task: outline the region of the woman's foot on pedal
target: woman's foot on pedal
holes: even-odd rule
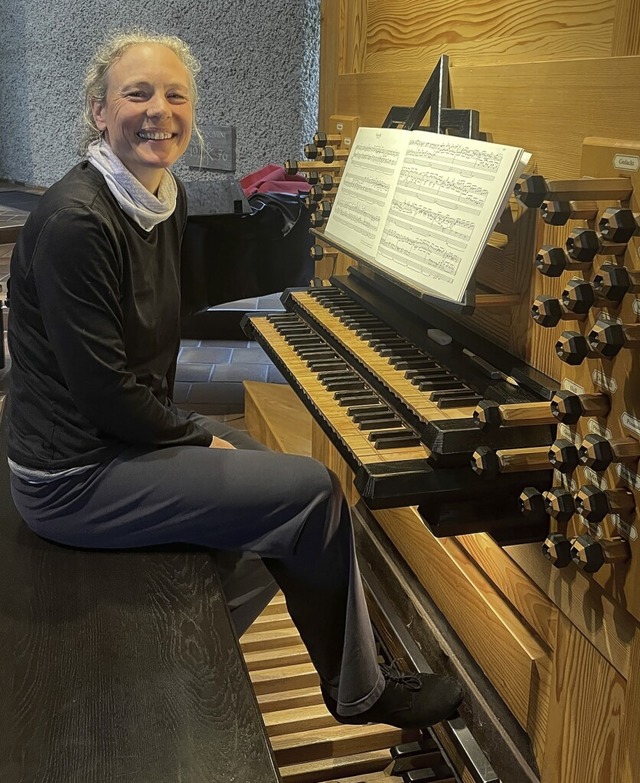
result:
[[[385,688],[378,700],[366,710],[358,714],[345,716],[338,713],[336,701],[323,692],[323,697],[328,710],[339,723],[359,725],[370,723],[382,723],[405,729],[423,729],[453,716],[463,699],[464,693],[460,685],[453,679],[444,675],[420,673],[410,674],[402,674],[395,667],[384,665],[380,667],[385,678]]]

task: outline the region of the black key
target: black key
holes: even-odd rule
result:
[[[326,308],[333,314],[337,316],[343,315],[356,314],[364,315],[366,312],[361,306],[350,304],[343,304],[335,304],[327,305]]]
[[[307,292],[310,296],[320,299],[328,299],[332,298],[345,297],[344,293],[338,289],[333,288],[329,287],[324,287],[320,289],[312,289]]]
[[[386,412],[391,410],[387,406],[382,404],[380,400],[376,405],[360,405],[347,408],[347,415],[351,417],[359,413],[375,413],[381,411]]]
[[[317,376],[320,381],[324,383],[326,381],[339,380],[349,378],[356,378],[358,377],[350,368],[346,367],[344,368],[346,369],[333,371],[325,371],[319,372]]]
[[[413,346],[409,347],[400,346],[397,348],[392,348],[390,353],[387,354],[381,351],[379,352],[381,356],[389,355],[389,364],[396,360],[416,358],[418,354]]]
[[[458,379],[446,370],[439,369],[429,370],[422,369],[414,372],[408,371],[412,373],[409,379],[413,385],[417,385],[422,382],[431,381],[438,381],[445,380],[453,382],[458,382]]]
[[[286,322],[290,323],[292,322],[303,323],[301,319],[294,313],[283,313],[279,314],[272,314],[267,316],[268,320],[272,323],[281,323]]]
[[[336,356],[335,351],[331,350],[328,345],[323,345],[316,348],[301,348],[296,352],[301,359],[332,359]]]
[[[389,363],[399,370],[418,369],[439,368],[438,364],[431,358],[422,355],[418,355],[414,357],[392,357],[389,361]]]
[[[401,430],[375,431],[370,433],[368,437],[376,449],[387,449],[420,445],[420,440],[412,431],[405,429]]]
[[[366,412],[360,411],[350,414],[348,410],[347,412],[355,423],[359,423],[365,421],[383,420],[389,418],[394,417],[398,420],[394,413],[390,409],[380,406],[383,408],[379,411],[373,410],[369,410]]]
[[[392,338],[396,334],[385,326],[381,325],[379,326],[374,326],[356,329],[355,334],[364,340],[385,337]]]
[[[445,390],[439,390],[431,392],[429,399],[433,401],[436,401],[444,397],[464,397],[475,394],[475,392],[467,386],[463,384],[461,384],[460,388],[453,388]]]
[[[377,346],[374,349],[379,356],[384,357],[389,357],[405,355],[413,355],[415,348],[408,343],[404,344],[398,343],[397,345]]]
[[[314,372],[326,370],[338,370],[344,367],[344,362],[337,360],[308,360],[307,363],[308,367]]]
[[[339,407],[343,407],[357,405],[366,405],[375,403],[378,398],[373,393],[355,394],[347,392],[338,392],[333,395]],[[338,395],[347,395],[343,396],[338,397]]]
[[[360,430],[374,430],[378,431],[380,430],[397,428],[402,422],[396,417],[390,417],[392,418],[384,419],[364,420],[357,423]]]
[[[281,334],[301,333],[302,334],[315,334],[311,328],[307,325],[301,322],[296,323],[288,324],[278,324],[273,327]]]
[[[365,391],[368,387],[360,380],[341,380],[339,381],[335,381],[327,382],[323,384],[328,391],[345,391],[349,390],[358,391]]]
[[[418,390],[422,392],[428,392],[444,390],[451,391],[465,388],[465,385],[461,382],[454,382],[444,379],[446,380],[429,380],[421,381],[417,386]]]
[[[426,379],[433,377],[452,377],[450,373],[445,369],[436,365],[433,367],[422,367],[410,368],[405,371],[404,376],[406,379],[411,380],[415,378]]]
[[[391,337],[374,337],[367,342],[369,346],[375,349],[379,349],[401,347],[408,347],[411,345],[405,339],[397,336]]]
[[[326,347],[326,343],[320,338],[316,336],[303,336],[299,337],[292,338],[288,341],[296,346],[303,347],[310,347],[314,346],[321,347]]]
[[[438,408],[443,409],[466,406],[475,405],[483,398],[479,395],[475,394],[471,394],[467,397],[444,397],[438,400],[437,405]]]

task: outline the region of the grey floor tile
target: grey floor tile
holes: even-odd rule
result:
[[[185,347],[180,351],[179,360],[180,363],[192,364],[201,363],[211,364],[226,363],[231,359],[232,349],[228,348],[210,347]]]
[[[215,366],[211,379],[216,386],[219,382],[241,382],[245,380],[259,380],[266,381],[269,365],[267,364],[246,364],[238,365],[234,364],[228,365],[219,364]]]
[[[210,379],[214,365],[205,363],[186,363],[182,361],[178,363],[176,371],[176,381],[186,382],[190,383],[195,382],[206,382]]]
[[[238,364],[242,363],[249,364],[270,364],[270,360],[264,350],[258,345],[256,344],[249,348],[238,348],[234,349],[231,361],[232,364]]]

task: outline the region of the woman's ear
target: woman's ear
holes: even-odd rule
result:
[[[103,131],[106,129],[105,110],[104,102],[94,98],[91,98],[91,105],[92,113],[96,127],[99,131]]]

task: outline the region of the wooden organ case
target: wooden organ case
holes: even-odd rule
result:
[[[582,137],[577,172],[533,169],[518,187],[477,268],[474,302],[460,309],[414,297],[322,238],[323,214],[316,219],[317,257],[350,271],[325,285],[285,294],[285,312],[251,320],[249,328],[272,358],[313,417],[312,453],[337,473],[354,505],[359,549],[377,629],[390,650],[412,663],[455,672],[469,692],[460,715],[496,772],[492,779],[455,749],[455,725],[435,729],[464,781],[635,783],[640,780],[640,563],[637,505],[640,488],[640,238],[640,140],[629,138]],[[330,190],[324,204],[319,213],[330,211]],[[343,117],[326,128],[334,134]]]

